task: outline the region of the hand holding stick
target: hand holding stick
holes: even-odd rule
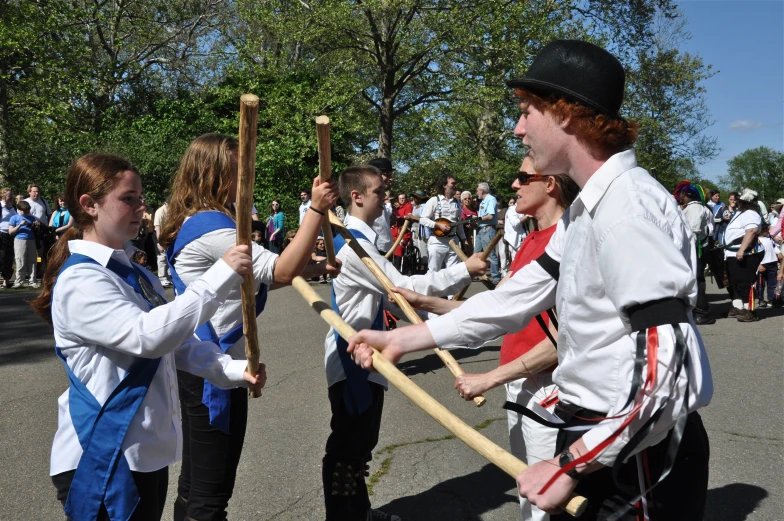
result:
[[[527,467],[523,462],[497,445],[461,420],[407,377],[392,363],[374,349],[373,358],[373,368],[382,375],[416,405],[472,449],[514,478]],[[300,277],[296,277],[291,284],[318,314],[346,340],[357,332],[323,301],[308,283]],[[580,516],[587,506],[587,498],[572,495],[563,508],[566,512],[575,517]]]
[[[503,236],[503,230],[498,230],[494,237],[482,253],[481,260],[486,261],[489,257],[489,256]],[[461,259],[464,263],[467,258],[460,248],[455,244],[453,245],[454,241],[450,241],[450,246]],[[470,284],[465,287],[453,297],[453,300],[460,300],[467,290]],[[480,279],[489,290],[495,289],[495,285],[490,281],[486,279]],[[459,249],[460,253],[457,253]]]
[[[251,229],[253,198],[255,178],[258,108],[259,100],[257,96],[250,94],[243,94],[240,99],[240,116],[237,193],[236,200],[236,225],[237,244],[251,246]],[[241,290],[243,322],[243,333],[246,341],[245,350],[248,363],[248,371],[252,376],[258,371],[260,354],[259,350],[255,303],[255,283],[254,276],[252,272],[244,275]],[[254,390],[250,390],[250,397],[257,398],[262,394]]]
[[[331,153],[330,130],[330,119],[323,115],[316,118],[316,127],[318,147],[319,163],[319,176],[321,183],[330,180],[331,176]],[[335,252],[331,227],[327,219],[322,219],[322,231],[327,258],[327,263],[332,266],[335,266]]]
[[[394,252],[402,241],[404,236],[407,231],[410,224],[410,222],[407,218],[399,231],[398,236],[389,251],[385,254],[385,258],[390,259],[394,254]]]
[[[345,240],[347,245],[355,252],[396,303],[403,311],[408,319],[413,324],[418,324],[424,322],[403,295],[392,291],[393,283],[379,266],[361,246],[345,226],[334,213],[329,212],[329,217],[332,224]],[[435,352],[455,377],[465,374],[459,364],[449,352],[436,348]],[[485,404],[486,400],[483,396],[477,396],[472,400],[479,407]]]

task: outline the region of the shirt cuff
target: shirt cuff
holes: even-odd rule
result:
[[[219,259],[212,267],[208,269],[202,277],[202,279],[215,293],[218,300],[224,301],[228,296],[230,291],[238,284],[242,282],[243,278],[232,269],[223,259]]]
[[[602,443],[614,433],[618,426],[617,422],[608,422],[605,424],[601,424],[587,431],[582,437],[582,439],[588,451],[592,450],[598,445]],[[612,442],[594,459],[598,462],[609,467],[613,466],[621,450],[628,440],[622,434]]]
[[[460,263],[455,265],[448,268],[448,271],[453,285],[460,283],[468,284],[471,282],[471,278],[465,263]]]
[[[456,345],[460,342],[460,334],[458,326],[451,315],[452,313],[446,314],[425,322],[437,346],[441,348],[445,348]]]
[[[232,360],[227,365],[225,369],[225,374],[228,380],[235,384],[238,387],[248,387],[248,382],[244,380],[244,374],[247,367],[247,361],[243,360]]]

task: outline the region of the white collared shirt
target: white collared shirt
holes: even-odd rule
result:
[[[448,199],[443,195],[440,194],[429,199],[422,208],[420,215],[420,224],[421,224],[431,229],[435,228],[437,218],[444,218],[453,223],[457,223],[460,220],[462,212],[462,207],[456,198]],[[457,234],[460,240],[465,240],[465,234],[462,224],[457,224]]]
[[[204,235],[185,246],[175,258],[175,271],[187,287],[204,276],[207,271],[232,247],[236,244],[236,229],[219,229]],[[240,284],[232,288],[212,316],[210,322],[219,338],[243,322]],[[279,256],[252,242],[253,267],[255,283],[254,292],[258,292],[261,284],[273,285],[274,279],[274,268]],[[227,352],[236,360],[246,360],[245,351],[245,339],[243,335]]]
[[[376,236],[375,245],[379,251],[388,252],[394,242],[392,238],[390,224],[391,222],[392,208],[390,204],[385,204],[382,215],[374,221],[372,228]]]
[[[335,299],[343,319],[357,331],[370,328],[379,308],[379,303],[384,301],[383,305],[389,309],[395,306],[386,302],[387,295],[383,287],[349,246],[344,246],[336,255],[342,262],[341,273],[332,281]],[[384,256],[380,255],[374,244],[376,236],[372,229],[360,219],[347,215],[345,224],[348,228],[360,231],[368,240],[358,239],[361,246],[381,268],[395,286],[412,290],[425,295],[446,295],[454,293],[471,281],[465,264],[461,263],[437,272],[429,272],[424,275],[404,276]],[[336,349],[334,330],[330,328],[325,340],[325,363],[328,387],[346,378],[343,367]],[[370,372],[369,381],[387,386],[387,379],[375,372]]]
[[[517,213],[515,206],[509,206],[505,214],[504,221],[504,240],[516,251],[519,247],[526,234],[525,230],[521,221],[522,214]]]
[[[244,362],[233,361],[214,344],[200,341],[194,336],[195,329],[211,315],[233,287],[238,286],[242,279],[223,261],[219,262],[199,281],[192,284],[186,293],[173,302],[150,310],[146,301],[118,276],[105,267],[110,259],[129,265],[125,252],[87,241],[68,241],[71,254],[84,254],[101,264],[83,263],[70,267],[59,276],[53,295],[52,318],[56,345],[61,349],[71,370],[86,386],[99,403],[104,403],[138,357],[162,359],[137,413],[131,421],[121,448],[132,471],[154,472],[181,458],[182,439],[176,368],[204,377],[223,389],[243,386]],[[83,453],[69,412],[69,393],[67,389],[58,399],[58,428],[54,438],[49,473],[53,475],[75,469]],[[141,270],[161,295],[163,291],[158,278]]]
[[[537,262],[530,263],[495,291],[479,293],[453,312],[426,322],[438,346],[445,347],[460,345],[477,346],[490,339],[521,330],[537,313],[556,305],[559,315],[558,366],[553,375],[561,400],[612,416],[620,414],[631,389],[637,333],[632,332],[626,310],[635,305],[672,297],[682,299],[692,309],[696,302],[696,249],[689,226],[673,197],[643,169],[638,167],[633,150],[613,155],[589,180],[576,200],[560,221],[546,249],[547,254],[561,265],[557,284]],[[681,410],[686,388],[685,368],[671,393],[674,335],[672,326],[658,326],[659,349],[656,391],[636,419],[597,459],[605,465],[611,465],[621,449],[666,397],[671,398],[668,406],[638,450],[659,442],[673,425]],[[691,322],[679,325],[686,339],[690,360],[688,369],[690,411],[707,405],[713,394],[712,378],[705,349],[697,329]],[[604,420],[581,437],[589,450],[612,435],[622,419]]]

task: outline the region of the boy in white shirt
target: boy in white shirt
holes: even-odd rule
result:
[[[386,381],[383,376],[357,367],[346,353],[347,343],[330,328],[325,341],[325,362],[332,414],[330,435],[327,441],[322,470],[327,521],[368,521],[399,520],[399,517],[371,509],[365,482],[366,465],[378,440]],[[432,271],[420,276],[404,276],[376,249],[373,223],[384,211],[385,188],[379,169],[369,165],[350,167],[339,178],[340,198],[349,205],[345,223],[363,248],[397,286],[430,295],[449,295],[470,282],[472,274],[484,274],[486,263],[476,256],[463,263],[436,272]],[[347,323],[356,329],[366,328],[384,329],[383,308],[387,296],[384,289],[358,257],[339,236],[335,241],[336,257],[342,261],[342,271],[332,283],[332,306]]]
[[[758,239],[763,248],[764,254],[763,258],[758,268],[757,297],[759,301],[758,308],[771,307],[771,303],[774,299],[775,288],[777,281],[777,274],[778,262],[782,260],[782,254],[779,246],[774,243],[769,234],[769,225],[764,222],[761,226],[760,235]],[[763,299],[763,294],[767,286],[767,300]]]

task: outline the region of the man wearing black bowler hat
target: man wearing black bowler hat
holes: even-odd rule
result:
[[[436,347],[475,346],[506,333],[518,331],[537,314],[555,305],[559,317],[558,366],[552,376],[559,389],[554,418],[524,410],[550,426],[574,428],[559,431],[555,458],[533,464],[517,477],[520,494],[558,520],[569,518],[557,512],[573,492],[587,497],[589,505],[583,519],[613,520],[698,521],[703,518],[708,480],[709,442],[697,410],[708,404],[714,391],[706,351],[692,317],[697,295],[695,245],[690,228],[673,197],[637,163],[632,146],[637,136],[637,125],[620,117],[626,74],[616,58],[600,47],[583,41],[557,40],[544,47],[523,78],[510,81],[523,111],[514,133],[529,147],[536,171],[545,176],[566,172],[580,187],[582,191],[557,226],[543,256],[520,270],[496,291],[479,293],[454,311],[420,325],[384,332],[361,331],[350,340],[349,350],[358,364],[372,368],[371,344],[396,363],[405,353]],[[645,247],[628,248],[630,240]]]

